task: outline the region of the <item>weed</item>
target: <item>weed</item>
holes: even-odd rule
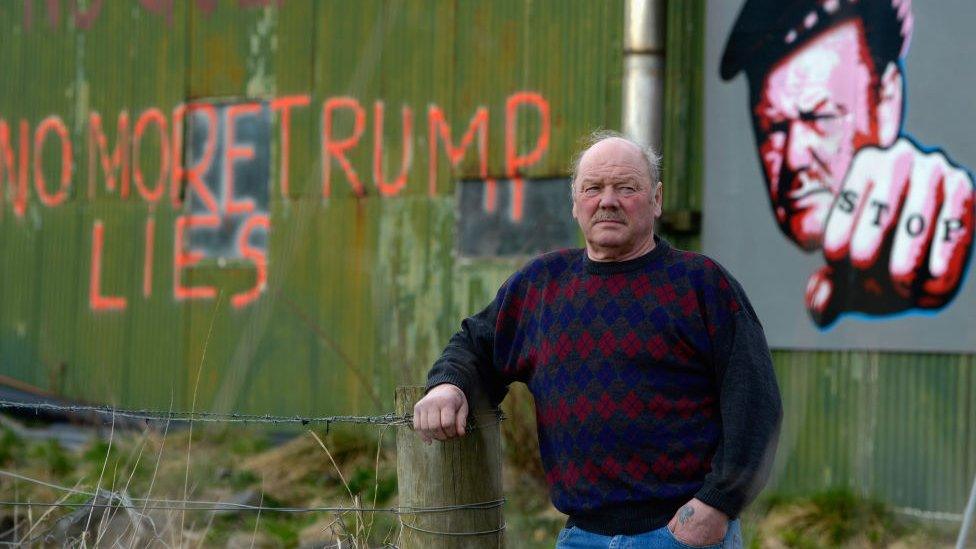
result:
[[[360,495],[366,501],[386,502],[396,491],[397,483],[395,474],[381,474],[377,480],[377,471],[370,466],[358,466],[353,472],[348,481],[350,491],[355,495]]]
[[[108,456],[109,455],[110,447],[107,441],[101,440],[94,440],[82,454],[82,459],[90,464],[101,465]]]
[[[262,530],[276,538],[287,546],[292,546],[297,545],[298,540],[298,536],[302,526],[301,522],[292,519],[287,517],[267,515],[262,517],[260,525]]]
[[[52,439],[34,447],[30,457],[38,460],[43,463],[47,471],[54,476],[65,476],[73,470],[72,462],[66,454],[64,450],[58,442]]]
[[[24,447],[24,441],[11,429],[4,427],[0,430],[0,464],[7,464],[11,462],[16,461],[20,454],[20,450]]]
[[[788,547],[798,549],[811,549],[821,547],[885,547],[896,545],[912,547],[944,545],[940,535],[893,513],[886,505],[873,498],[862,496],[847,488],[834,488],[807,496],[789,496],[777,495],[768,497],[753,508],[749,515],[757,523],[751,541],[750,547]]]
[[[241,490],[258,483],[260,480],[256,474],[247,470],[232,470],[228,479],[230,486],[236,490]]]

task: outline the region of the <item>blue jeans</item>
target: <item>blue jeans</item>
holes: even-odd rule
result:
[[[640,548],[657,549],[742,549],[743,545],[740,523],[737,519],[729,522],[727,533],[723,541],[717,544],[702,546],[688,545],[677,540],[667,526],[640,534],[628,535],[605,536],[586,531],[575,526],[561,531],[557,539],[556,549],[636,549]]]

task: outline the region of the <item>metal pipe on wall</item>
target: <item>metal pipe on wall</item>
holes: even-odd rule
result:
[[[622,132],[639,143],[650,145],[660,152],[662,132],[664,76],[665,0],[625,0],[624,65],[622,119]]]

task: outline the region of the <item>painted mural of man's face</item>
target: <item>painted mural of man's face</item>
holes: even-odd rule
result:
[[[976,234],[975,185],[971,173],[940,149],[924,146],[901,130],[904,84],[901,64],[908,50],[914,22],[910,0],[746,0],[727,42],[719,73],[729,81],[742,71],[748,76],[753,132],[770,204],[781,232],[805,252],[821,251],[825,264],[810,276],[805,287],[805,303],[814,323],[825,328],[849,311],[880,317],[913,309],[938,309],[949,303],[960,287]]]
[[[900,105],[894,109],[881,91],[882,75],[874,67],[866,46],[860,20],[854,19],[829,28],[774,64],[763,79],[752,113],[758,150],[774,215],[783,233],[806,251],[821,248],[826,221],[852,160],[859,149],[867,145],[889,146],[890,142],[883,144],[879,128],[899,127],[900,121]]]

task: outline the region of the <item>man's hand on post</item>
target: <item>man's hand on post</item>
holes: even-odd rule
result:
[[[455,385],[447,383],[442,383],[434,387],[419,401],[415,404],[413,412],[413,428],[428,445],[434,439],[441,441],[465,435],[465,427],[469,410],[467,399],[463,391]]]
[[[668,524],[668,528],[677,540],[688,545],[699,546],[711,545],[719,543],[724,539],[728,529],[729,519],[727,515],[697,499],[692,499],[680,508]]]
[[[974,227],[974,183],[967,171],[952,164],[942,152],[923,152],[909,139],[901,138],[888,149],[865,147],[855,156],[826,223],[823,240],[823,251],[827,264],[810,278],[806,292],[806,305],[819,326],[829,325],[844,311],[857,311],[872,314],[889,314],[913,308],[933,309],[945,305],[957,291],[972,247]]]

